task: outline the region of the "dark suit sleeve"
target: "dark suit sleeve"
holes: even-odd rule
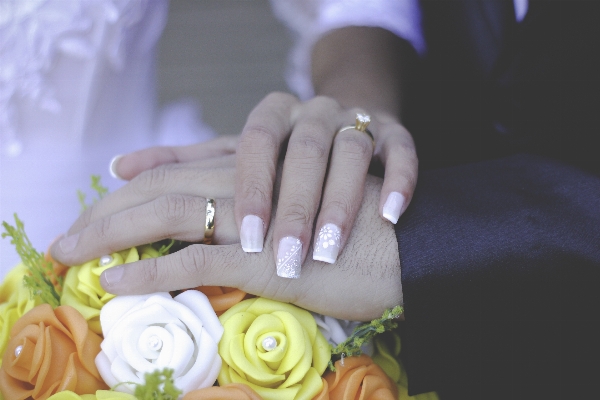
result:
[[[574,398],[575,394],[586,395],[599,374],[600,254],[600,178],[595,174],[551,160],[531,155],[518,155],[505,158],[423,172],[411,205],[396,227],[401,260],[406,322],[401,325],[402,359],[408,374],[409,394],[437,390],[443,399],[544,398]]]

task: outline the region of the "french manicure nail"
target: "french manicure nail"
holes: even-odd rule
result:
[[[316,239],[313,254],[313,259],[333,264],[337,259],[340,247],[340,241],[341,231],[339,227],[334,224],[328,223],[321,228]]]
[[[405,197],[401,193],[397,192],[391,192],[388,197],[383,207],[383,217],[395,224],[397,223],[401,212],[405,202]]]
[[[123,156],[124,155],[115,155],[117,156],[113,157],[109,165],[109,171],[110,173],[113,178],[123,180],[123,178],[118,175],[116,171],[116,166],[118,162]]]
[[[286,278],[296,278],[300,277],[302,252],[302,244],[300,239],[290,236],[281,239],[279,243],[277,262],[277,275]]]
[[[123,266],[116,266],[106,269],[104,272],[104,276],[106,283],[110,286],[119,282],[123,276],[124,270]]]
[[[242,249],[246,252],[260,252],[263,250],[264,232],[264,223],[262,219],[255,215],[248,215],[243,218],[240,231],[240,238]]]
[[[69,253],[73,251],[77,245],[79,237],[79,234],[72,234],[74,235],[64,237],[64,238],[60,240],[59,245],[63,253]]]

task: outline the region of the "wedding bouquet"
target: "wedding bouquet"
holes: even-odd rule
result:
[[[10,237],[23,261],[8,273],[0,288],[0,400],[49,399],[53,400],[218,399],[284,400],[337,399],[438,399],[434,392],[412,397],[408,397],[406,375],[398,361],[400,342],[394,319],[403,312],[401,306],[386,311],[382,317],[367,324],[340,320],[312,313],[294,305],[248,294],[238,289],[222,287],[199,287],[173,293],[156,293],[144,295],[115,296],[104,291],[99,281],[100,274],[108,268],[148,258],[162,257],[183,244],[168,241],[135,247],[98,258],[81,265],[68,267],[35,250],[26,236],[23,223],[15,216],[15,227],[5,222],[3,237]]]

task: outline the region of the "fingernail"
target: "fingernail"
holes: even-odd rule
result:
[[[111,175],[113,178],[123,180],[123,178],[118,175],[116,171],[116,166],[118,162],[123,156],[124,155],[116,155],[111,161],[109,165],[109,171]]]
[[[328,223],[321,228],[316,239],[313,254],[313,259],[333,264],[337,259],[340,247],[340,239],[341,231],[339,227],[334,224]]]
[[[388,197],[383,207],[383,217],[395,224],[397,223],[405,201],[405,197],[401,193],[397,192],[391,192]]]
[[[63,253],[68,253],[73,251],[77,245],[79,237],[79,234],[72,234],[74,235],[64,237],[59,243],[60,248]]]
[[[263,250],[264,232],[264,223],[262,219],[255,215],[248,215],[243,218],[240,231],[240,237],[242,248],[245,252],[260,252]]]
[[[118,283],[121,279],[123,275],[124,270],[123,266],[117,266],[109,268],[108,269],[104,271],[104,278],[106,282],[109,286]]]
[[[297,238],[289,236],[281,239],[279,243],[277,262],[277,275],[286,278],[297,278],[300,276],[302,251],[302,242]]]

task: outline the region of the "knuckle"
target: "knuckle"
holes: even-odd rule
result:
[[[267,204],[271,202],[272,192],[272,188],[266,180],[261,176],[252,175],[244,179],[242,183],[242,192],[245,202],[256,202],[262,204]]]
[[[238,146],[238,153],[245,154],[263,154],[266,152],[271,152],[276,151],[279,145],[277,132],[267,126],[260,124],[254,124],[245,127],[239,139]]]
[[[157,259],[151,258],[153,259],[148,259],[147,263],[142,270],[141,276],[140,278],[143,284],[151,286],[155,284],[155,283],[159,281],[159,269]]]
[[[201,208],[199,203],[200,199],[198,198],[175,194],[168,194],[159,198],[155,203],[154,211],[158,219],[165,224],[175,225],[184,221],[196,212],[200,212]]]
[[[75,229],[80,230],[89,226],[93,221],[92,215],[94,211],[94,206],[90,206],[85,209],[80,215],[73,225],[72,229]]]
[[[103,240],[111,237],[111,231],[112,219],[111,215],[97,220],[94,224],[94,230],[97,238]]]
[[[326,109],[328,110],[339,111],[341,108],[338,102],[332,98],[327,96],[322,95],[318,95],[309,101],[318,109],[324,110]]]
[[[328,214],[333,214],[344,219],[355,212],[355,207],[351,199],[349,199],[345,196],[341,195],[342,196],[335,196],[335,199],[328,201],[323,211]]]
[[[266,96],[265,95],[264,101],[272,102],[293,101],[297,101],[296,97],[288,93],[275,91],[270,93]]]
[[[183,257],[181,263],[181,267],[186,276],[192,277],[193,276],[201,276],[201,272],[206,264],[207,260],[205,249],[202,245],[193,245],[187,247],[186,250],[187,257]]]
[[[167,169],[163,166],[144,171],[137,176],[132,181],[132,187],[140,193],[149,195],[150,196],[154,196],[163,193],[165,185],[167,184],[169,180]]]
[[[329,146],[323,141],[313,137],[308,136],[301,139],[290,140],[288,147],[288,152],[286,157],[288,157],[294,160],[301,160],[311,162],[317,160],[322,160],[328,158],[329,152]]]
[[[346,134],[338,135],[335,143],[336,151],[338,151],[346,158],[352,160],[370,160],[373,152],[373,146],[371,140],[366,135],[361,133],[351,134]]]
[[[281,214],[281,218],[284,222],[305,225],[312,225],[312,215],[311,211],[305,204],[297,203],[292,204],[288,205],[282,210],[280,209]],[[278,212],[278,216],[280,215]]]

